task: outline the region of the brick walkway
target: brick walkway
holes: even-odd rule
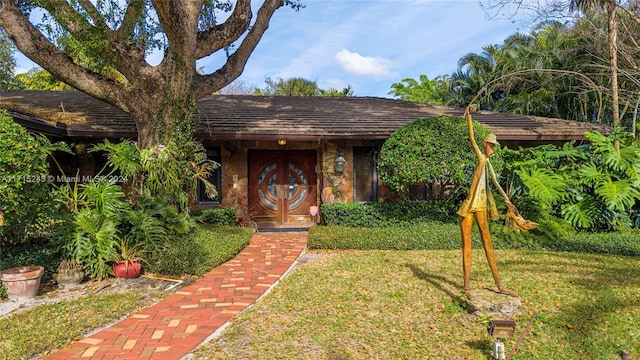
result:
[[[290,233],[258,233],[253,236],[250,244],[233,259],[223,264],[192,284],[183,288],[160,302],[133,315],[97,333],[76,342],[45,357],[49,360],[88,359],[179,359],[191,351],[236,315],[253,303],[281,278],[292,266],[305,247],[307,239],[307,232]]]

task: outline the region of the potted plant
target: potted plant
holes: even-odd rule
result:
[[[0,271],[0,280],[4,283],[7,294],[12,299],[28,299],[33,298],[38,294],[41,279],[44,272],[44,267],[40,266],[20,266]]]
[[[114,276],[121,278],[126,278],[130,279],[139,277],[142,271],[142,262],[146,261],[140,256],[146,251],[140,247],[141,243],[136,243],[132,245],[128,244],[125,238],[121,239],[120,251],[116,257],[113,269]]]
[[[58,268],[58,272],[53,276],[59,285],[67,285],[78,284],[82,282],[85,276],[84,266],[82,264],[79,260],[64,260],[60,262]]]

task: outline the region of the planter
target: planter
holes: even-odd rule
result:
[[[11,299],[27,299],[34,298],[37,294],[39,289],[41,278],[44,273],[44,267],[40,266],[23,266],[19,267],[11,268],[0,271],[0,280],[4,283],[7,293]]]
[[[130,279],[132,278],[136,278],[140,276],[142,270],[142,266],[140,262],[136,260],[129,260],[125,261],[121,261],[117,263],[113,266],[113,270],[115,277],[120,278],[126,278]]]
[[[78,269],[59,269],[56,275],[56,280],[59,285],[67,285],[80,284],[83,280],[85,276],[85,271]]]

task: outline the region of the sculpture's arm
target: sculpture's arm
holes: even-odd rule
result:
[[[501,186],[497,180],[497,178],[494,170],[491,163],[487,161],[489,173],[491,180],[494,185],[509,207],[512,207],[513,205],[508,196]]]
[[[464,116],[466,117],[468,129],[468,133],[469,137],[472,147],[478,158],[482,157],[482,153],[475,140],[474,135],[472,123],[472,118],[469,111],[469,110],[468,106],[465,110]]]

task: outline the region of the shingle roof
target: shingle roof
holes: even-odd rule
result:
[[[197,134],[201,137],[223,140],[234,139],[267,140],[285,137],[292,140],[345,139],[386,139],[393,131],[418,118],[440,115],[452,115],[461,116],[464,110],[460,108],[413,103],[397,100],[369,97],[347,97],[339,98],[317,97],[268,97],[245,95],[213,95],[198,101],[198,117]],[[73,137],[135,137],[135,126],[130,116],[117,108],[80,92],[0,90],[0,107],[6,108],[17,119],[26,125],[44,132]],[[480,111],[472,114],[473,118],[482,123],[501,140],[538,140],[542,141],[583,139],[586,131],[609,132],[609,127],[596,124],[512,114]]]

